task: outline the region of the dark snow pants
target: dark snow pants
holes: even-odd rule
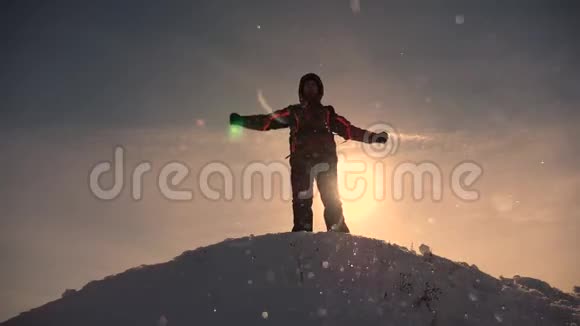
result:
[[[313,196],[313,184],[315,179],[324,207],[324,217],[327,230],[332,231],[344,232],[348,233],[349,230],[344,220],[342,206],[339,195],[337,177],[337,159],[336,155],[329,155],[322,157],[315,158],[307,155],[302,156],[292,156],[290,160],[291,168],[291,178],[293,201],[292,199],[294,221],[293,232],[300,231],[307,231],[311,232],[313,229],[313,214],[312,210]]]

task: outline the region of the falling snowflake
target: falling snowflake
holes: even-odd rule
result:
[[[266,280],[269,282],[274,282],[275,280],[275,273],[273,271],[269,270],[268,270],[266,274]]]
[[[263,311],[261,315],[263,319],[268,319],[269,315],[270,314],[266,311]]]
[[[469,293],[469,295],[468,296],[471,301],[476,301],[478,300],[477,295],[473,293]]]
[[[361,9],[360,4],[360,0],[352,0],[350,1],[350,5],[351,11],[355,14],[361,13],[360,12]]]
[[[322,263],[322,267],[325,269],[326,269],[330,266],[329,265],[328,261],[323,261]]]
[[[325,317],[327,314],[327,310],[324,308],[319,308],[317,311],[317,315],[320,317]]]
[[[167,326],[168,324],[168,319],[164,316],[166,315],[162,315],[159,319],[157,323],[158,326]]]
[[[459,25],[463,24],[465,20],[465,19],[464,15],[460,14],[459,14],[455,16],[455,23]]]

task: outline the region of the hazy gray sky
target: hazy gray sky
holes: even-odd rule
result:
[[[485,171],[477,185],[482,199],[473,203],[460,202],[445,188],[442,202],[404,200],[376,202],[369,195],[356,202],[345,202],[346,217],[353,233],[393,241],[406,246],[428,243],[436,254],[472,263],[494,276],[519,274],[540,278],[567,291],[580,281],[578,254],[580,175],[579,167],[580,47],[576,34],[580,27],[580,5],[574,1],[480,1],[401,2],[360,0],[360,11],[348,1],[211,1],[181,2],[137,1],[81,3],[77,1],[3,1],[0,10],[0,154],[0,260],[0,320],[59,297],[65,288],[78,288],[90,281],[144,263],[161,262],[191,248],[250,233],[285,232],[291,228],[291,205],[281,200],[209,201],[196,189],[197,173],[207,162],[222,161],[237,171],[252,161],[283,161],[288,152],[287,131],[247,132],[234,141],[228,135],[227,118],[230,112],[245,114],[265,112],[257,97],[260,91],[274,109],[296,102],[299,76],[312,71],[321,75],[327,92],[323,101],[362,127],[385,120],[405,134],[421,136],[402,141],[397,154],[384,160],[389,172],[401,161],[433,161],[441,167],[446,181],[453,166],[465,159],[476,161]],[[150,161],[157,173],[163,164],[177,159],[193,169],[185,184],[194,189],[194,200],[182,204],[163,199],[156,190],[154,174],[146,176],[144,198],[138,203],[129,198],[128,176],[122,196],[111,202],[98,201],[88,190],[88,173],[97,162],[111,159],[115,144],[125,146],[128,171],[142,161]],[[349,158],[372,162],[349,142],[338,148]],[[323,230],[320,202],[315,204],[316,230]]]

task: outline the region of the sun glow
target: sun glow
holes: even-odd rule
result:
[[[375,181],[382,179],[376,177],[372,167],[372,163],[362,161],[358,162],[361,172],[353,172],[353,169],[350,169],[350,162],[347,167],[344,161],[340,160],[338,169],[339,181],[339,190],[343,203],[343,207],[345,215],[349,216],[351,221],[363,221],[375,212],[381,196],[375,190]]]

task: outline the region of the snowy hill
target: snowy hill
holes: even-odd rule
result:
[[[426,246],[421,247],[422,255],[418,255],[403,248],[377,240],[337,233],[287,233],[228,240],[218,244],[186,252],[167,263],[138,267],[100,281],[91,282],[79,291],[67,290],[62,298],[9,320],[1,325],[117,326],[138,325],[145,326],[214,325],[500,325],[578,325],[579,297],[564,293],[539,280],[519,277],[499,280],[463,263],[456,263],[431,254]]]

